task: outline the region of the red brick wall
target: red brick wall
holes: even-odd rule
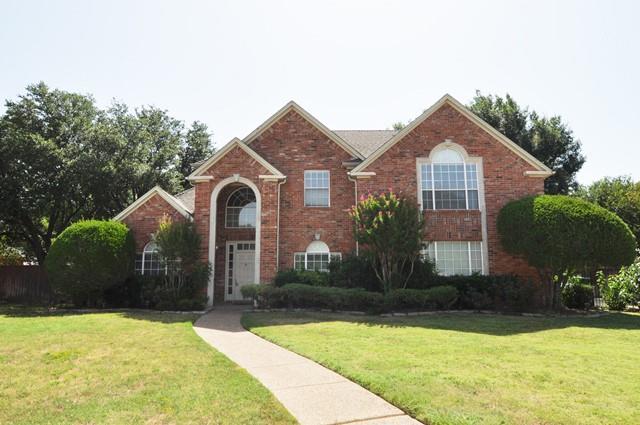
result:
[[[391,188],[417,201],[417,181],[416,158],[427,158],[433,148],[448,139],[465,148],[469,156],[482,157],[487,223],[489,267],[490,273],[515,273],[525,277],[537,278],[536,272],[521,259],[510,256],[501,249],[496,229],[496,217],[503,205],[509,201],[533,194],[542,194],[544,188],[543,179],[524,176],[524,172],[533,169],[529,164],[449,105],[444,105],[363,171],[376,171],[376,176],[358,181],[359,194],[387,190]],[[426,237],[431,240],[481,240],[481,220],[479,212],[469,211],[426,212],[428,232]]]
[[[316,233],[320,233],[320,239],[328,245],[331,251],[346,254],[356,249],[348,212],[355,199],[354,183],[348,180],[346,168],[342,166],[342,162],[351,159],[351,155],[334,142],[329,139],[300,115],[292,110],[251,143],[250,147],[283,173],[288,178],[281,188],[280,203],[280,242],[279,265],[280,270],[293,267],[293,257],[295,252],[304,252]],[[304,170],[330,170],[330,207],[304,207],[304,174]]]
[[[159,222],[165,215],[169,217],[174,221],[180,221],[186,219],[160,196],[156,194],[155,195],[129,215],[122,220],[132,231],[136,242],[136,252],[142,252],[144,247],[152,238],[152,234],[158,230]]]

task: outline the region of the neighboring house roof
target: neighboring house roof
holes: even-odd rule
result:
[[[292,100],[283,107],[247,136],[243,140],[244,143],[249,144],[284,116],[291,111],[294,111],[300,115],[315,127],[328,138],[337,144],[350,154],[359,159],[364,159],[365,156],[355,147],[332,131]]]
[[[514,142],[509,139],[464,106],[450,95],[446,94],[422,114],[393,136],[378,148],[361,163],[349,173],[356,176],[377,159],[385,152],[401,140],[436,111],[446,104],[450,106],[484,130],[536,169],[525,174],[537,177],[547,177],[553,174],[552,170],[534,157]]]
[[[186,190],[175,195],[173,196],[182,202],[190,211],[194,211],[195,203],[195,188],[191,188]]]
[[[362,153],[365,158],[369,156],[393,136],[397,132],[394,130],[334,130],[333,132],[353,146],[360,152]]]
[[[115,215],[114,220],[121,221],[140,207],[154,196],[157,195],[161,197],[175,209],[186,218],[190,218],[194,208],[190,208],[179,199],[173,196],[164,190],[160,186],[156,186],[140,197],[116,216]]]
[[[200,165],[191,175],[186,178],[189,180],[197,180],[204,177],[200,174],[206,171],[234,148],[237,147],[241,149],[258,162],[272,174],[272,177],[279,178],[284,178],[285,176],[277,169],[242,141],[238,138],[234,138],[228,143]]]

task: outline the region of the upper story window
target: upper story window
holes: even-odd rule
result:
[[[328,170],[310,170],[304,172],[304,205],[314,207],[328,207],[330,204],[329,197],[330,199],[330,175]]]
[[[252,189],[248,187],[242,187],[233,192],[228,199],[226,210],[226,228],[255,228],[256,224],[256,198]]]
[[[478,172],[476,163],[467,163],[461,154],[454,149],[446,148],[436,152],[429,163],[422,163],[420,167],[422,194],[422,203],[423,209],[431,209],[440,210],[445,209],[452,210],[479,209]]]

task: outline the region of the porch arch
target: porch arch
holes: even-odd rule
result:
[[[210,202],[209,245],[209,256],[208,260],[212,267],[212,271],[207,290],[208,300],[208,306],[213,305],[214,299],[216,247],[217,203],[217,198],[220,193],[227,185],[235,183],[241,183],[252,189],[256,198],[256,215],[255,238],[255,262],[254,283],[260,283],[261,225],[261,194],[256,184],[252,180],[236,175],[235,175],[224,179],[217,183],[212,192]]]

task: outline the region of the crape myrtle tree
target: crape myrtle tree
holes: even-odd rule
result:
[[[353,223],[355,239],[363,248],[363,254],[369,257],[376,275],[385,293],[395,288],[405,288],[413,272],[415,263],[419,261],[425,223],[422,215],[416,203],[395,194],[390,191],[382,194],[363,196],[350,212]]]
[[[548,306],[557,309],[561,307],[561,292],[570,275],[577,271],[592,271],[602,268],[616,268],[631,264],[635,259],[636,240],[629,228],[617,215],[595,204],[573,197],[558,195],[541,195],[513,201],[505,205],[498,214],[497,227],[502,245],[507,252],[524,257],[530,265],[538,269],[542,282],[548,284]]]
[[[196,123],[186,132],[182,123],[158,108],[146,107],[131,111],[124,104],[116,103],[106,110],[99,109],[91,96],[51,89],[44,82],[27,87],[26,93],[13,100],[6,100],[6,110],[0,118],[0,234],[11,246],[24,247],[26,255],[42,265],[53,239],[74,221],[95,218],[108,220],[155,185],[160,185],[166,190],[176,192],[187,186],[184,178],[188,168],[185,162],[205,159],[212,151],[209,135],[204,124]]]

